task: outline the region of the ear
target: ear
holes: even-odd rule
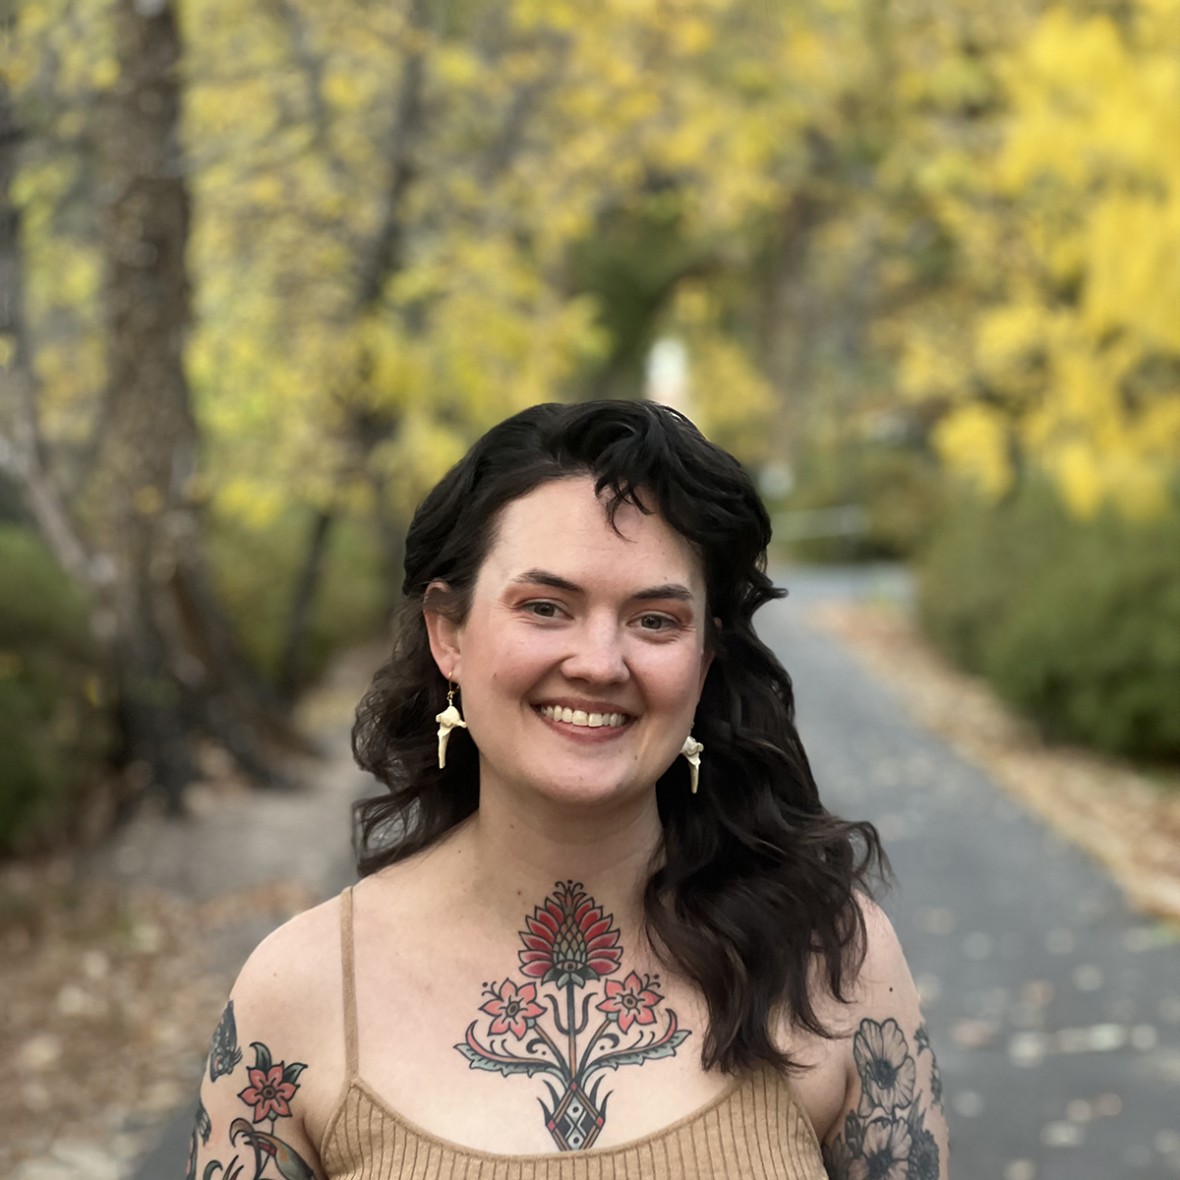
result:
[[[700,670],[699,674],[697,696],[699,700],[708,672],[714,657],[714,652],[709,648],[705,648],[702,652]]]
[[[424,598],[423,614],[432,655],[441,674],[449,681],[461,683],[461,652],[463,628],[444,612],[430,606],[433,592],[449,593],[449,587],[444,582],[432,582],[427,588]]]
[[[711,637],[707,637],[701,656],[701,663],[699,673],[697,694],[698,702],[708,673],[714,658],[715,652],[713,645],[710,641]],[[719,634],[721,630],[721,619],[714,617],[712,623],[715,632]]]

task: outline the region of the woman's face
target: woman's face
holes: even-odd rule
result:
[[[427,611],[432,648],[441,672],[460,686],[463,715],[480,753],[481,793],[536,794],[571,803],[608,802],[648,792],[677,755],[690,728],[711,656],[705,651],[706,605],[703,569],[690,544],[660,517],[622,505],[612,529],[589,476],[547,483],[503,509],[493,544],[478,574],[467,619],[459,625]]]

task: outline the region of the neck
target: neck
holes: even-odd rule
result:
[[[456,878],[463,882],[471,900],[493,919],[515,926],[553,891],[557,882],[576,881],[622,924],[635,931],[642,927],[642,894],[661,832],[654,794],[628,806],[598,811],[515,808],[498,799],[484,799],[478,812],[455,834],[452,852],[461,866]]]

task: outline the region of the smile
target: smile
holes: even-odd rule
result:
[[[537,711],[545,718],[579,727],[598,728],[616,728],[624,726],[630,719],[627,714],[614,712],[607,713],[599,712],[589,712],[556,706],[538,706]]]

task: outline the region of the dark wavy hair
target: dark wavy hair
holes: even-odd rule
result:
[[[658,514],[694,546],[704,565],[713,655],[692,729],[704,746],[698,795],[689,794],[686,763],[678,758],[656,783],[663,842],[655,855],[643,897],[648,934],[665,959],[701,987],[710,1016],[702,1052],[704,1066],[736,1073],[763,1061],[785,1070],[799,1068],[773,1041],[772,1021],[784,1011],[795,1026],[829,1037],[812,1000],[817,978],[842,1002],[865,956],[865,922],[856,896],[888,870],[876,831],[869,823],[846,823],[825,811],[795,726],[792,686],[786,670],[753,630],[752,617],[762,604],[784,595],[765,574],[771,521],[750,479],[733,456],[706,440],[683,415],[651,403],[611,401],[533,406],[486,433],[420,504],[406,537],[404,599],[395,620],[393,652],[359,706],[352,740],[356,761],[388,786],[388,795],[358,803],[358,870],[365,876],[427,847],[476,810],[479,799],[478,750],[463,730],[452,734],[446,769],[437,768],[435,715],[444,708],[446,687],[431,657],[423,615],[428,586],[441,581],[450,588],[430,605],[461,621],[504,506],[550,481],[591,474],[611,524],[623,503]]]

